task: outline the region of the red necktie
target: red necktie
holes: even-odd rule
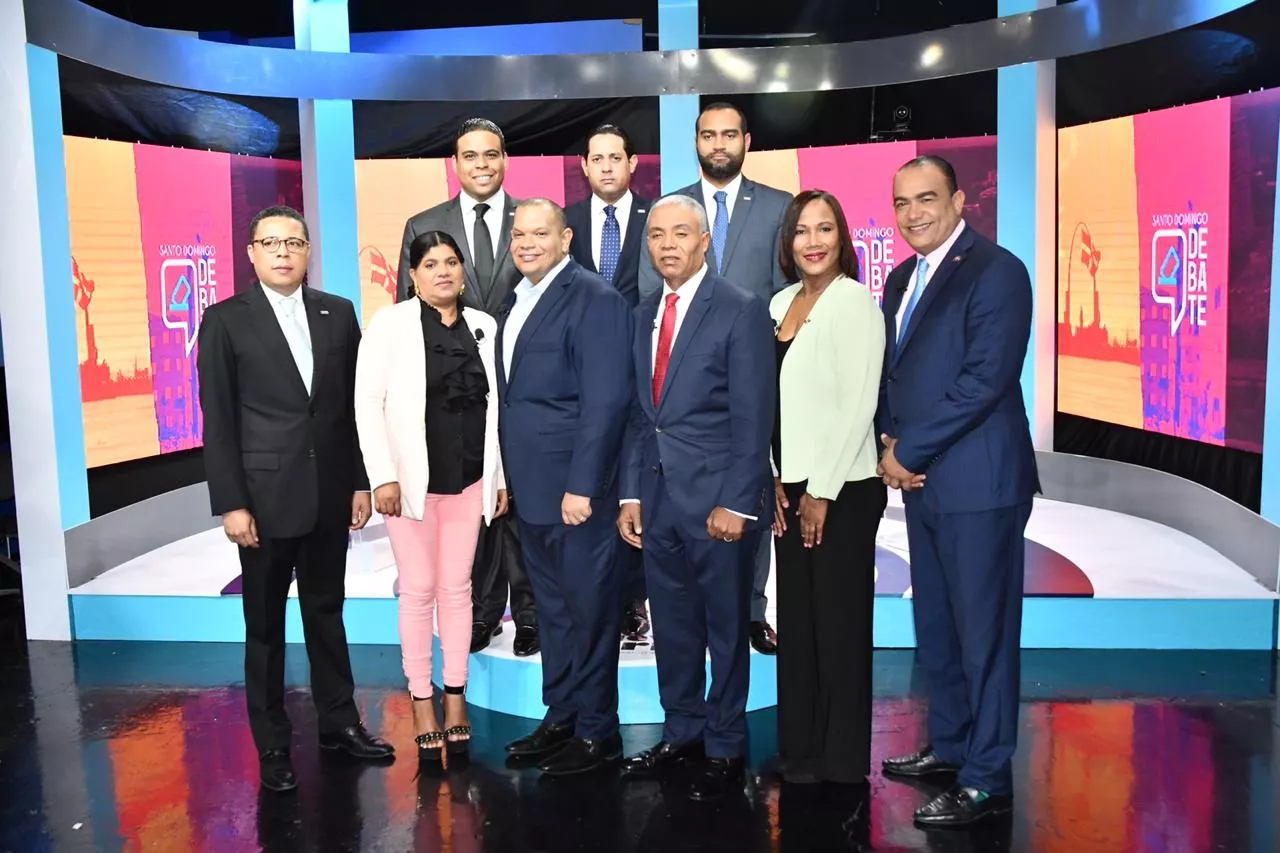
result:
[[[658,340],[653,376],[653,399],[655,407],[659,404],[671,353],[675,329],[676,315],[676,304],[679,298],[677,293],[671,293],[667,295]]]

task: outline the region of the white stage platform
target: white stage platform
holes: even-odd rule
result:
[[[1026,532],[1028,562],[1022,645],[1029,648],[1271,648],[1275,640],[1276,596],[1239,566],[1195,538],[1165,526],[1112,511],[1039,498]],[[169,544],[117,566],[71,591],[75,637],[81,639],[243,642],[243,624],[239,595],[223,593],[240,576],[236,550],[216,527]],[[351,643],[398,644],[394,560],[381,520],[377,519],[353,538],[348,563],[346,620]],[[901,504],[895,492],[881,525],[878,539],[875,638],[877,647],[908,648],[915,644],[910,598],[909,557]],[[514,631],[507,628],[486,651],[471,657],[469,700],[490,709],[532,718],[542,717],[540,657],[516,658],[510,649]],[[655,659],[648,648],[622,652],[620,672],[620,714],[626,723],[660,722]],[[750,710],[776,705],[776,659],[752,653]],[[294,600],[288,610],[287,633],[290,642],[302,642],[301,620]],[[772,576],[769,584],[770,614],[784,644],[789,626],[775,619]]]
[[[1193,537],[1160,524],[1102,509],[1038,498],[1025,537],[1066,558],[1084,573],[1096,599],[1250,599],[1273,600],[1277,597],[1234,563]],[[72,590],[74,596],[135,596],[220,597],[223,589],[241,573],[235,548],[217,528],[169,544],[129,561]],[[380,518],[376,517],[365,529],[354,535],[348,559],[347,592],[349,599],[391,599],[396,575],[395,562]],[[901,519],[901,498],[895,491],[880,527],[878,545],[909,563],[905,524]]]

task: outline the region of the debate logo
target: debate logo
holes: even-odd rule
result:
[[[161,254],[170,256],[161,263],[160,278],[161,316],[164,327],[184,333],[184,354],[190,357],[198,337],[199,325],[205,309],[217,299],[216,291],[214,250],[212,245],[184,246],[161,246]],[[179,254],[186,257],[172,257]]]
[[[867,227],[857,227],[852,230],[853,245],[861,278],[878,303],[882,304],[884,284],[888,276],[894,268],[895,228],[876,225],[874,218],[871,218]]]
[[[1174,225],[1179,227],[1157,228],[1152,235],[1150,285],[1152,298],[1158,304],[1168,306],[1170,310],[1170,335],[1176,334],[1182,326],[1204,327],[1207,320],[1207,273],[1208,263],[1207,214],[1193,212],[1185,214],[1157,216],[1155,224]]]
[[[1186,266],[1184,261],[1186,254],[1186,236],[1181,229],[1162,229],[1155,232],[1152,239],[1152,268],[1151,279],[1152,297],[1157,304],[1170,306],[1170,334],[1175,333],[1181,325],[1187,306]]]

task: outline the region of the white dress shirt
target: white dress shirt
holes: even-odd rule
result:
[[[590,201],[591,217],[591,244],[594,264],[597,271],[600,270],[603,229],[607,217],[605,212],[606,202],[593,194]],[[618,201],[614,202],[615,214],[619,229],[620,245],[620,251],[625,242],[632,203],[632,195],[629,188]]]
[[[651,370],[650,377],[652,381],[662,323],[666,309],[666,299],[671,294],[678,296],[675,306],[675,320],[671,342],[673,352],[683,321],[702,281],[704,280],[708,267],[705,261],[700,269],[677,290],[673,290],[665,281],[652,336],[651,351]]]
[[[505,376],[509,379],[516,342],[522,328],[551,282],[564,270],[571,258],[567,255],[547,273],[536,286],[527,277],[523,277],[514,290],[515,301],[507,315],[503,331],[503,360]]]
[[[927,290],[928,284],[947,257],[955,243],[965,228],[965,223],[962,218],[959,223],[945,242],[924,258],[927,264],[924,284]],[[901,326],[906,307],[910,302],[917,285],[918,278],[914,269],[896,315],[895,324],[895,329],[900,337],[902,330]],[[917,255],[917,270],[921,256]]]
[[[713,185],[704,177],[700,180],[705,209],[708,215],[708,227],[713,229],[717,208],[715,197],[715,193],[721,191],[726,192],[726,209],[731,221],[736,201],[743,178],[740,171],[722,190]]]
[[[484,216],[484,222],[489,232],[492,245],[496,256],[503,226],[506,199],[504,190],[500,188],[497,192],[483,203],[490,205]],[[465,235],[470,255],[474,263],[475,253],[474,237],[475,207],[480,203],[468,195],[464,189],[459,195]]]
[[[272,307],[277,320],[294,357],[295,364],[306,388],[310,392],[313,375],[313,359],[311,355],[311,339],[301,285],[290,295],[283,295],[260,282],[260,286]],[[301,346],[301,350],[295,349],[295,341]]]

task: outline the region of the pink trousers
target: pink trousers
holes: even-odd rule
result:
[[[386,517],[385,523],[397,566],[399,598],[398,607],[403,669],[413,696],[426,699],[432,695],[432,655],[433,625],[437,626],[443,658],[443,681],[445,686],[464,686],[467,680],[472,618],[471,574],[483,511],[481,481],[456,495],[426,495],[422,522],[400,517]]]

